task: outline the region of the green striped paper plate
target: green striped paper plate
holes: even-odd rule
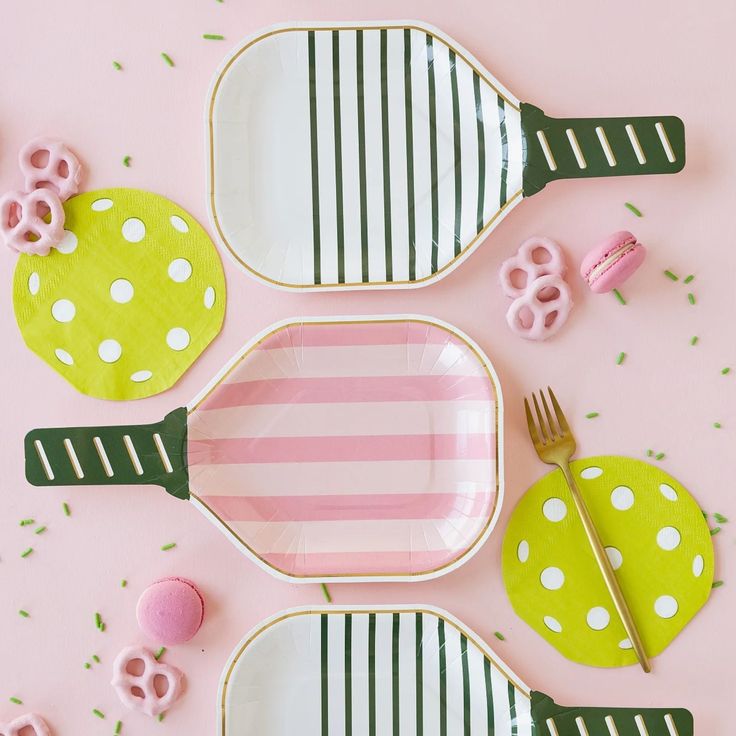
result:
[[[419,21],[396,24],[294,24],[271,27],[243,41],[216,72],[206,108],[209,208],[216,231],[239,265],[272,286],[299,288],[417,287],[440,279],[462,261],[514,206],[555,179],[634,174],[675,173],[686,163],[683,123],[676,117],[553,119],[534,106],[520,102],[469,53],[438,30]]]
[[[541,692],[530,691],[484,642],[447,612],[424,606],[291,609],[269,618],[246,636],[233,653],[223,673],[220,686],[218,735],[228,736],[442,736],[693,736],[693,716],[684,709],[563,707]]]

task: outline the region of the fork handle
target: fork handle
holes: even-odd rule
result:
[[[559,465],[564,475],[595,558],[628,637],[631,642],[640,664],[644,672],[651,673],[651,666],[632,615],[600,537],[591,517],[586,504],[578,488],[568,462]]]

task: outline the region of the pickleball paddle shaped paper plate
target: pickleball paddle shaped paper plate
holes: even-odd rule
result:
[[[15,267],[13,301],[17,322],[27,346],[81,392],[99,398],[118,400],[145,398],[171,388],[221,330],[225,307],[225,280],[219,256],[207,233],[191,215],[163,196],[139,190],[118,188],[93,191],[76,196],[64,202],[66,234],[62,244],[45,256],[21,255]]]
[[[712,539],[701,510],[688,491],[676,479],[651,464],[622,456],[601,456],[574,461],[570,466],[604,544],[648,655],[653,657],[661,653],[707,601],[713,580],[714,560]],[[637,658],[615,609],[591,550],[561,471],[553,471],[534,484],[520,500],[508,524],[503,545],[503,573],[506,589],[516,613],[568,659],[585,664],[606,667],[636,664]]]
[[[449,325],[424,317],[302,319],[273,325],[245,346],[191,405],[171,413],[160,423],[143,426],[47,429],[30,431],[25,443],[27,478],[34,484],[159,484],[176,497],[188,498],[263,568],[290,580],[414,580],[442,575],[466,561],[489,536],[502,500],[502,398],[491,363],[468,337]]]
[[[480,638],[447,612],[424,606],[379,607],[292,609],[275,615],[252,630],[236,648],[224,670],[220,684],[218,728],[222,736],[257,734],[264,736],[343,736],[347,734],[446,734],[472,736],[643,736],[693,736],[693,718],[685,709],[568,707],[559,706],[548,696],[528,688]]]
[[[242,267],[270,285],[287,288],[365,288],[422,286],[441,278],[458,265],[515,206],[554,179],[677,172],[685,165],[684,124],[672,116],[627,118],[553,119],[531,104],[522,103],[467,51],[434,27],[418,22],[393,24],[312,23],[274,26],[246,39],[221,65],[213,80],[206,109],[206,132],[209,155],[208,196],[211,218],[223,244]]]

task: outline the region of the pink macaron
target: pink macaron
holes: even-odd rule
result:
[[[136,611],[137,618],[140,628],[150,639],[165,645],[173,645],[189,641],[197,632],[201,626],[204,614],[204,600],[194,583],[183,578],[169,577],[155,582],[146,589],[139,598]]]
[[[637,270],[644,260],[646,255],[646,249],[630,231],[618,231],[607,238],[593,248],[584,258],[580,268],[581,275],[594,293],[606,293],[622,285]]]

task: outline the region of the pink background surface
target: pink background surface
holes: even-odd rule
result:
[[[499,556],[504,523],[523,490],[544,472],[525,435],[521,395],[547,382],[555,387],[577,428],[582,454],[615,453],[642,457],[648,447],[667,453],[661,465],[689,486],[704,509],[736,516],[730,468],[736,434],[736,372],[722,377],[723,366],[736,366],[735,292],[736,253],[728,223],[734,200],[732,31],[736,6],[721,0],[704,12],[695,4],[624,0],[606,5],[579,0],[558,4],[519,0],[515,3],[360,0],[352,2],[169,0],[5,2],[0,34],[0,191],[20,186],[16,152],[32,135],[51,134],[65,139],[86,163],[85,189],[127,185],[164,193],[206,223],[202,116],[210,76],[231,45],[258,28],[284,20],[418,18],[435,24],[471,51],[520,98],[538,104],[550,115],[678,114],[686,121],[688,166],[679,176],[554,183],[511,215],[468,261],[444,281],[417,291],[297,295],[281,293],[255,282],[224,259],[229,289],[228,319],[220,337],[172,391],[137,403],[108,403],[82,396],[25,348],[12,317],[10,287],[15,258],[9,251],[0,252],[4,399],[0,459],[0,722],[31,709],[44,714],[57,734],[107,734],[121,717],[127,734],[214,734],[219,673],[232,648],[251,626],[283,607],[323,603],[319,586],[280,583],[251,563],[193,508],[153,488],[31,488],[23,479],[22,436],[36,425],[147,422],[188,401],[244,341],[274,320],[299,315],[414,312],[435,315],[467,331],[488,353],[500,374],[506,401],[506,503],[496,533],[468,565],[436,581],[414,584],[332,586],[335,603],[428,603],[445,607],[483,635],[523,680],[566,704],[681,705],[694,711],[698,734],[725,734],[733,695],[734,524],[715,538],[718,577],[727,583],[646,675],[637,669],[598,670],[568,663],[514,615],[503,591]],[[496,283],[497,268],[525,237],[538,232],[558,239],[575,265],[595,240],[619,228],[631,228],[651,248],[648,262],[624,289],[629,305],[585,292],[578,278],[571,279],[577,305],[566,328],[549,344],[527,344],[510,334],[503,319],[507,304]],[[165,660],[182,667],[189,681],[185,697],[160,724],[124,710],[109,685],[111,660],[124,645],[143,641],[133,614],[138,594],[152,580],[173,573],[198,581],[207,599],[206,623],[193,643],[171,649]],[[663,268],[696,275],[697,306],[688,305],[685,287],[661,276]],[[17,526],[27,516],[49,526],[45,536]],[[622,205],[633,201],[647,216],[638,221]],[[95,610],[108,622],[104,635],[93,627]],[[104,661],[87,672],[82,665],[95,652]],[[224,43],[201,40],[207,32],[225,34]],[[176,60],[173,70],[160,61],[161,50]],[[26,560],[18,555],[31,543],[37,550]],[[92,707],[107,713],[106,723],[93,718]],[[171,540],[179,546],[166,554],[158,548]],[[629,354],[624,366],[614,364],[620,350]],[[9,704],[10,695],[22,698],[28,708]],[[73,508],[69,520],[60,511],[64,500]],[[496,629],[507,635],[506,643],[491,638]],[[595,421],[582,418],[591,409],[601,413]],[[112,59],[122,61],[124,72],[113,71]],[[132,155],[131,169],[121,165],[123,155]]]

